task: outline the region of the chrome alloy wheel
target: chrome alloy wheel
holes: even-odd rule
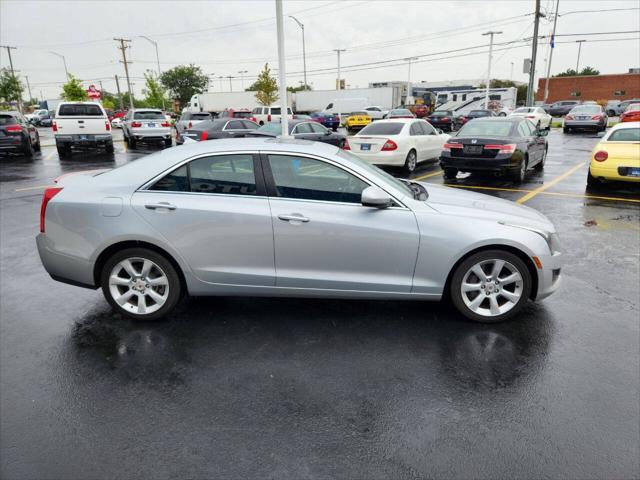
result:
[[[489,317],[493,317],[504,314],[516,306],[522,297],[523,287],[523,279],[521,274],[515,266],[504,260],[496,259],[482,260],[473,266],[464,274],[461,289],[462,298],[467,308],[478,315]]]
[[[169,293],[169,282],[166,274],[157,264],[150,260],[139,257],[133,257],[122,260],[114,266],[109,275],[109,292],[115,302],[123,309],[133,314],[141,315],[150,314],[157,311],[166,303]]]

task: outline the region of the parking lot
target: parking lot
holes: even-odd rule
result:
[[[72,171],[121,165],[156,150],[152,147],[129,151],[117,140],[115,156],[77,154],[61,162],[46,130],[42,129],[43,150],[31,160],[16,156],[1,157],[0,206],[2,269],[0,276],[0,373],[2,377],[1,473],[4,478],[97,478],[212,477],[313,478],[510,478],[631,478],[640,474],[639,378],[640,318],[640,190],[614,186],[585,191],[588,162],[596,135],[564,135],[556,128],[549,134],[549,154],[544,173],[529,173],[522,186],[491,177],[462,177],[450,185],[512,200],[540,210],[556,224],[564,247],[563,286],[553,297],[529,306],[517,320],[486,326],[465,321],[446,304],[415,302],[231,298],[189,298],[171,318],[154,323],[136,323],[113,314],[99,291],[80,289],[51,280],[40,263],[35,246],[42,192],[55,176]],[[414,176],[428,183],[444,183],[438,165],[421,166]]]

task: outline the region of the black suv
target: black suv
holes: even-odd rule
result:
[[[0,152],[11,151],[18,152],[28,157],[32,157],[35,151],[40,151],[40,141],[38,132],[35,126],[31,125],[25,117],[20,112],[14,111],[0,111]]]

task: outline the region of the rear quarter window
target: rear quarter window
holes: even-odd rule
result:
[[[613,141],[636,142],[640,142],[640,128],[623,128],[621,129],[612,131],[607,141]]]

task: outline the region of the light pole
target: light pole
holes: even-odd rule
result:
[[[63,60],[63,61],[65,72],[67,79],[69,78],[69,75],[66,62],[65,56],[52,51],[48,52],[53,55],[57,56]]]
[[[158,76],[158,81],[161,75],[161,71],[159,59],[158,46],[157,42],[146,36],[140,36],[140,38],[142,38],[148,41],[153,44],[155,48],[157,64]],[[163,92],[162,99],[162,106],[163,112],[165,109],[165,103],[164,94]]]
[[[408,61],[408,71],[407,90],[407,94],[405,98],[405,105],[411,104],[409,98],[413,98],[411,88],[411,61],[416,59],[417,61],[418,57],[410,57],[408,58],[403,59],[407,61]]]
[[[221,90],[219,91],[223,92],[224,88],[223,83],[224,76],[221,75],[219,76],[218,77],[220,81],[220,88]]]
[[[536,65],[538,45],[538,35],[540,18],[545,16],[540,10],[540,0],[535,0],[535,9],[534,28],[532,42],[531,64],[529,74],[529,80],[527,90],[527,99],[526,106],[533,106],[534,102],[534,85],[536,70]]]
[[[551,64],[553,53],[555,46],[555,35],[558,16],[559,0],[556,0],[556,5],[554,17],[554,22],[553,27],[550,44],[550,49],[548,61],[547,65],[547,69],[545,83],[544,96],[543,103],[546,104],[548,99],[549,89],[549,80],[550,74]]]
[[[236,77],[234,77],[229,75],[229,76],[226,77],[229,79],[230,92],[234,91],[232,89],[232,79]]]
[[[306,63],[306,59],[305,36],[305,31],[304,24],[301,23],[298,19],[293,16],[288,16],[291,18],[299,25],[302,31],[302,35],[303,65],[304,85],[305,91],[307,88],[307,84]]]
[[[286,69],[285,56],[284,33],[284,26],[282,0],[275,0],[276,8],[277,37],[278,53],[278,66],[279,88],[279,93],[281,104],[281,134],[282,138],[289,138],[288,125],[288,108],[286,84]]]
[[[248,73],[248,71],[246,70],[242,70],[237,72],[240,74],[241,83],[241,87],[243,91],[244,89],[244,74]]]
[[[337,76],[336,89],[341,90],[340,60],[341,52],[347,51],[344,49],[333,49],[337,54]],[[338,96],[336,100],[339,125],[341,124],[341,117],[340,96]]]
[[[494,35],[501,34],[504,32],[500,31],[490,31],[482,34],[484,36],[489,35],[490,37],[489,56],[488,60],[487,77],[485,89],[485,109],[489,109],[489,96],[491,73],[492,54],[493,46],[493,41]]]
[[[582,43],[586,42],[586,40],[577,40],[576,43],[578,43],[579,46],[578,51],[576,67],[576,74],[580,73],[579,72],[579,64],[581,52],[581,49]]]

